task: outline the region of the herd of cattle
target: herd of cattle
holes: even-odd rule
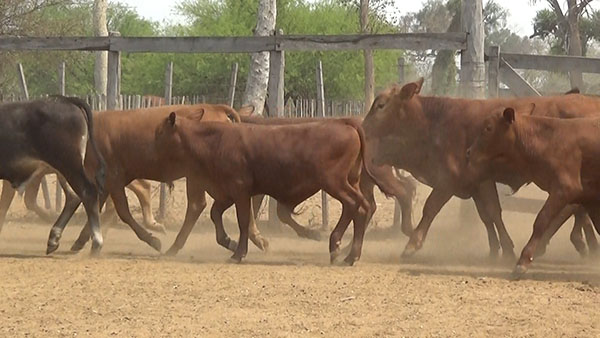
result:
[[[35,204],[40,179],[47,173],[56,173],[66,195],[65,206],[50,231],[46,253],[57,250],[64,227],[82,202],[89,220],[70,250],[81,250],[88,240],[92,239],[92,253],[98,253],[102,246],[99,211],[109,197],[118,216],[127,223],[141,240],[160,252],[162,242],[149,231],[165,231],[154,219],[150,207],[150,180],[167,182],[186,177],[187,207],[184,223],[167,254],[175,255],[183,246],[206,205],[206,192],[215,200],[209,214],[215,226],[217,243],[233,252],[232,260],[240,262],[248,251],[248,238],[262,250],[269,246],[256,227],[255,217],[265,194],[277,199],[278,217],[303,237],[318,239],[319,233],[297,223],[293,218],[295,207],[322,189],[342,204],[342,213],[329,238],[330,259],[334,263],[340,254],[341,240],[351,221],[354,229],[350,251],[343,261],[351,265],[360,258],[365,231],[376,206],[373,191],[375,185],[387,196],[396,197],[402,209],[402,232],[411,237],[402,255],[409,256],[421,248],[434,218],[451,197],[472,198],[487,231],[491,256],[497,256],[501,248],[504,256],[514,259],[514,245],[503,223],[496,182],[507,184],[514,190],[532,182],[550,194],[535,220],[532,235],[522,252],[515,269],[516,274],[524,273],[536,255],[542,254],[550,238],[571,215],[576,215],[571,240],[580,254],[585,252],[584,232],[590,252],[598,248],[593,228],[600,232],[600,98],[579,94],[577,90],[558,96],[474,100],[420,95],[423,79],[400,86],[395,84],[378,95],[363,121],[353,118],[301,119],[253,117],[253,107],[244,107],[237,111],[226,105],[180,105],[121,111],[92,112],[86,103],[76,98],[56,96],[34,101],[0,104],[0,179],[5,180],[0,201],[0,230],[15,190],[25,190],[26,205],[44,216],[44,210]],[[414,231],[412,224],[412,200],[416,189],[412,179],[395,174],[393,168],[402,169],[433,189],[425,202],[421,219]],[[222,213],[235,204],[240,235],[237,242],[229,238],[223,226]],[[144,227],[131,216],[125,192],[126,186],[137,195],[143,210]]]

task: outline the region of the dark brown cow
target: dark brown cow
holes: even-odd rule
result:
[[[358,189],[360,173],[363,166],[362,157],[369,158],[365,152],[363,133],[358,120],[345,119],[299,124],[273,126],[240,124],[196,123],[173,112],[157,130],[157,142],[161,153],[172,158],[184,172],[188,182],[194,182],[196,189],[206,190],[215,200],[210,214],[216,228],[218,244],[231,249],[231,241],[223,229],[222,213],[235,203],[240,231],[240,239],[232,258],[238,262],[247,254],[248,229],[252,217],[251,206],[251,197],[260,194],[272,196],[282,205],[291,210],[318,191],[323,190],[342,203],[342,214],[330,237],[330,255],[333,262],[339,253],[340,240],[350,221],[370,210],[370,205]],[[360,257],[364,227],[360,227],[355,220],[354,240],[350,254],[345,259],[345,263],[352,264]],[[369,171],[369,160],[365,160],[365,171]],[[188,189],[194,187],[188,183]]]
[[[408,177],[394,176],[391,166],[385,166],[381,168],[372,167],[374,174],[378,175],[378,179],[383,182],[397,200],[402,210],[402,215],[401,230],[405,235],[410,236],[412,232],[412,210],[413,200],[416,190],[416,185],[413,179]],[[244,110],[240,110],[242,123],[270,125],[280,125],[323,121],[323,118],[265,118],[253,116],[243,115]],[[367,225],[370,220],[377,207],[374,197],[373,191],[375,183],[364,170],[361,175],[360,184],[361,191],[372,207],[366,219]],[[314,239],[318,239],[318,232],[306,228],[293,220],[291,213],[286,213],[284,209],[278,209],[278,215],[281,221],[291,226],[296,232],[300,236]],[[265,195],[258,195],[253,198],[254,215],[256,215]]]
[[[363,123],[369,146],[374,148],[373,158],[380,164],[388,164],[409,171],[414,177],[433,188],[424,206],[422,218],[405,249],[404,255],[410,255],[421,248],[432,221],[443,206],[453,195],[463,198],[473,198],[480,216],[486,227],[490,248],[490,255],[496,256],[499,248],[495,225],[498,232],[503,254],[513,258],[513,244],[504,226],[495,184],[492,180],[476,181],[466,173],[466,160],[464,154],[478,133],[485,118],[496,109],[510,105],[518,109],[526,109],[534,102],[536,106],[534,114],[541,113],[551,117],[569,118],[595,114],[600,111],[600,100],[578,94],[573,94],[548,97],[509,98],[482,100],[475,100],[440,97],[419,96],[422,80],[401,86],[394,86],[378,95]],[[510,179],[521,181],[516,175]]]
[[[103,244],[102,235],[99,228],[99,192],[103,188],[105,163],[96,146],[95,139],[91,137],[94,133],[92,113],[88,105],[80,99],[57,96],[50,98],[26,102],[10,103],[0,105],[0,115],[2,119],[0,126],[0,178],[9,181],[14,189],[23,189],[36,171],[45,170],[43,163],[51,167],[63,176],[80,199],[75,205],[65,205],[50,234],[50,238],[56,235],[55,229],[63,229],[79,204],[83,202],[87,214],[93,240],[92,253],[98,252]],[[96,158],[97,165],[87,173],[84,167],[84,159],[88,155]],[[68,186],[67,194],[72,193]],[[96,178],[92,181],[88,175]]]
[[[549,194],[533,225],[533,234],[523,250],[514,272],[517,276],[525,272],[532,261],[536,247],[552,220],[569,204],[582,204],[590,216],[596,229],[600,233],[600,118],[587,118],[563,120],[537,116],[516,115],[514,108],[510,107],[487,117],[484,121],[479,135],[467,152],[469,167],[477,179],[494,179],[511,185],[514,190],[519,188],[513,180],[504,181],[505,177],[519,176],[526,182],[532,182]]]
[[[155,140],[155,129],[173,111],[192,120],[199,121],[211,121],[230,122],[232,118],[239,122],[239,114],[229,106],[221,105],[200,104],[194,105],[167,106],[126,111],[106,111],[94,115],[94,122],[97,126],[94,135],[99,151],[105,159],[107,168],[105,189],[106,193],[101,202],[109,195],[113,199],[117,213],[122,220],[131,227],[139,238],[158,251],[162,248],[160,240],[147,231],[134,220],[130,212],[124,188],[134,179],[146,179],[165,182],[170,182],[186,176],[181,166],[176,162],[172,161],[172,155],[158,152]],[[195,222],[206,204],[204,191],[194,188],[190,189],[188,181],[188,203],[185,222]],[[90,228],[86,225],[71,249],[76,251],[81,249],[90,237]],[[57,249],[64,224],[61,228],[55,229],[49,242],[48,253]],[[86,167],[92,168],[96,166],[95,158],[88,156],[85,163]]]

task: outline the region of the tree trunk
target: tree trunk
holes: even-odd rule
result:
[[[252,105],[255,109],[253,114],[262,115],[263,113],[269,77],[269,52],[252,53],[250,67],[248,77],[244,94],[242,98],[242,105]],[[276,0],[260,0],[258,8],[257,23],[254,33],[255,36],[266,36],[274,33],[276,21]]]
[[[374,100],[374,68],[373,51],[369,49],[366,49],[363,51],[364,55],[364,64],[365,78],[364,82],[365,98],[365,107],[370,107]],[[365,34],[368,33],[368,28],[369,20],[368,16],[369,8],[369,0],[361,0],[360,5],[360,17],[361,33]]]
[[[581,38],[579,28],[579,22],[580,12],[578,9],[578,5],[577,0],[567,0],[568,8],[567,14],[568,26],[568,56],[582,56],[582,49]],[[583,82],[582,71],[574,70],[569,72],[571,88],[578,88],[583,91]]]
[[[107,73],[108,53],[105,51],[96,52],[94,72],[94,86],[97,94],[106,94],[107,90]],[[107,0],[94,0],[93,15],[93,28],[95,36],[108,36],[107,21]]]

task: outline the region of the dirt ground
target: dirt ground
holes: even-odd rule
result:
[[[406,260],[399,258],[407,238],[367,238],[361,260],[353,267],[329,266],[326,239],[319,242],[299,239],[287,230],[264,232],[272,245],[266,254],[251,246],[247,259],[240,265],[226,262],[230,253],[215,244],[213,229],[205,212],[184,249],[174,258],[162,257],[136,238],[132,231],[121,227],[108,232],[100,258],[89,258],[89,246],[77,255],[68,254],[68,249],[79,231],[83,213],[66,229],[60,249],[52,256],[43,255],[49,227],[24,211],[19,200],[13,207],[0,237],[0,273],[3,283],[0,293],[0,336],[99,336],[145,337],[280,336],[372,337],[377,336],[438,337],[463,336],[600,337],[600,315],[596,308],[600,301],[600,260],[591,258],[581,259],[568,242],[569,226],[562,229],[551,243],[547,255],[536,261],[524,280],[508,281],[514,262],[492,262],[487,257],[487,240],[483,226],[477,221],[461,224],[457,222],[458,202],[452,201],[434,223],[424,248],[413,258]],[[530,234],[534,215],[505,212],[505,219],[518,253]],[[183,217],[183,190],[180,182],[174,191],[168,225],[175,230]],[[379,209],[375,222],[378,227],[390,225],[394,203],[378,196]],[[301,221],[316,226],[321,222],[317,198],[302,208]],[[232,212],[226,216],[229,234],[238,237]],[[176,232],[170,231],[162,237],[164,251],[173,242]],[[420,190],[415,217],[417,221],[426,190]],[[332,223],[339,211],[337,203],[331,202]]]

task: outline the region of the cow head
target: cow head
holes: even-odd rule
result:
[[[398,165],[393,158],[399,153],[395,150],[407,140],[406,135],[414,132],[420,128],[415,128],[415,124],[419,124],[419,117],[421,110],[417,97],[421,90],[423,83],[423,77],[417,81],[409,83],[402,86],[394,85],[377,95],[372,105],[363,122],[367,143],[372,150],[374,161],[378,164],[383,164]]]
[[[492,114],[485,119],[481,130],[473,143],[467,150],[466,157],[471,173],[480,179],[484,179],[500,168],[511,167],[516,163],[515,158],[515,143],[517,135],[515,130],[518,126],[518,115],[514,108],[510,107],[506,107]],[[535,104],[531,104],[528,109],[521,112],[523,114],[531,114],[535,108]]]

